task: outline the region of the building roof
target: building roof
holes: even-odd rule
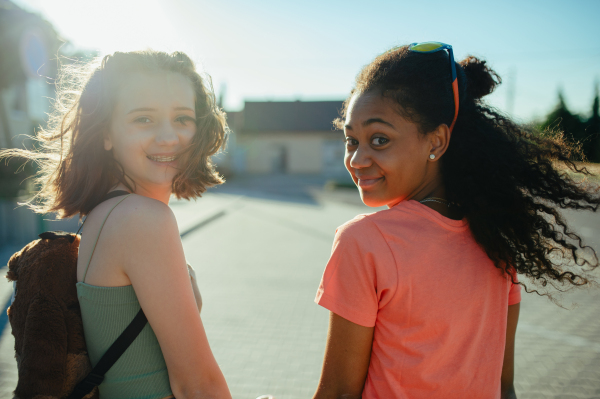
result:
[[[287,131],[292,132],[297,131],[301,132],[316,131],[334,131],[332,121],[340,116],[340,110],[342,109],[343,101],[298,101],[288,102],[274,101],[262,102],[246,101],[243,113],[243,121],[240,128],[245,132],[250,132]]]

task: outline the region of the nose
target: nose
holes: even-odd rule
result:
[[[157,143],[162,146],[173,146],[179,143],[179,137],[176,130],[169,121],[166,121],[160,125],[158,132],[155,139]]]
[[[355,169],[365,168],[371,166],[372,160],[370,154],[369,149],[359,145],[356,149],[352,154],[348,154],[350,157],[349,166]]]

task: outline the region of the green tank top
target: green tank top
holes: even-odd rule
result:
[[[110,211],[102,224],[84,273],[84,277],[82,282],[77,283],[77,290],[80,306],[86,344],[91,363],[94,367],[102,356],[133,319],[141,308],[134,290],[132,286],[112,287],[103,287],[90,285],[85,283],[85,277],[95,249],[96,244],[106,220],[114,208],[128,196],[124,196]],[[99,385],[100,398],[159,399],[172,395],[166,364],[157,339],[149,322],[131,345],[105,375],[104,381]]]

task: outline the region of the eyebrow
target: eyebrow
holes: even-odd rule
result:
[[[155,111],[155,109],[153,108],[138,108],[130,110],[127,114],[135,113],[136,112],[140,112]]]
[[[363,122],[361,126],[366,127],[374,123],[380,123],[388,126],[395,129],[395,127],[390,123],[380,118],[372,118]],[[352,127],[349,125],[345,125],[346,130],[352,130]]]
[[[174,110],[181,111],[190,111],[194,112],[194,110],[188,107],[178,107],[174,108]]]
[[[127,114],[129,114],[137,112],[149,112],[156,111],[156,109],[154,108],[150,108],[144,107],[142,108],[138,108],[130,110]],[[188,107],[177,107],[173,109],[177,111],[189,111],[194,112],[194,110]]]

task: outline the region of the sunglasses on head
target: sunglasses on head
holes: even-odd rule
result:
[[[452,82],[452,86],[454,97],[455,113],[454,118],[450,127],[450,132],[452,132],[454,126],[458,115],[459,105],[459,98],[457,78],[452,46],[444,43],[436,42],[423,42],[419,43],[414,43],[410,44],[408,50],[413,52],[422,53],[432,53],[443,50],[447,50],[449,54]]]

